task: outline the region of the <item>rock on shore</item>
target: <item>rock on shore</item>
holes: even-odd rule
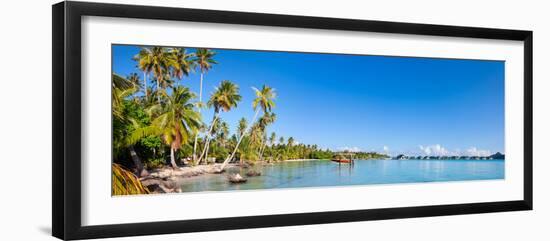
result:
[[[145,186],[153,193],[175,193],[182,192],[181,188],[177,184],[176,180],[179,178],[186,178],[206,174],[216,174],[221,173],[220,165],[198,165],[200,166],[188,167],[181,167],[177,168],[165,167],[157,169],[151,170],[148,176],[140,178],[140,180],[144,186]],[[227,168],[234,166],[233,164],[229,164]]]

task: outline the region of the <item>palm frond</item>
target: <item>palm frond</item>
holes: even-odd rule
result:
[[[147,127],[142,127],[135,130],[130,133],[123,141],[124,145],[126,146],[133,145],[137,143],[142,139],[149,136],[157,136],[161,134],[162,132],[163,131],[159,128],[155,126],[145,126]]]
[[[121,166],[113,162],[112,167],[112,195],[132,195],[145,194],[149,194],[150,192],[133,173],[125,169]]]

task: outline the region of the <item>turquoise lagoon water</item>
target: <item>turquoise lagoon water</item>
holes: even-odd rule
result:
[[[310,161],[284,162],[263,166],[250,168],[261,172],[262,176],[254,177],[248,177],[247,183],[237,184],[232,184],[227,181],[227,174],[219,175],[210,174],[185,179],[180,182],[181,187],[184,192],[212,191],[264,189],[335,186],[379,184],[411,183],[455,181],[504,179],[504,160],[356,160],[354,165],[336,163],[329,160],[314,160]],[[234,168],[227,169],[227,173],[239,173],[243,176],[249,169]]]

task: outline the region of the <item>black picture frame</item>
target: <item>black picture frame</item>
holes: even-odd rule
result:
[[[52,235],[64,240],[191,232],[315,224],[390,219],[511,211],[532,210],[533,204],[532,171],[532,143],[533,91],[532,72],[533,31],[497,29],[361,20],[254,13],[144,6],[81,2],[61,2],[52,6],[53,41],[52,47],[53,77],[53,94],[52,159],[53,163],[52,226]],[[91,226],[82,226],[81,221],[81,90],[81,20],[82,16],[97,16],[144,19],[151,19],[251,25],[358,31],[437,36],[444,36],[524,41],[524,194],[522,200],[513,200],[509,201],[409,207],[308,213],[220,218]]]

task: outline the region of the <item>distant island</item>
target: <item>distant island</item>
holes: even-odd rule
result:
[[[350,157],[357,160],[362,160],[381,159],[387,159],[391,157],[388,155],[375,152],[356,152],[346,151],[338,152],[332,151],[330,156],[326,156],[322,159],[341,158],[346,157]]]
[[[391,159],[400,160],[503,160],[505,159],[505,155],[499,152],[495,153],[495,154],[487,156],[409,156],[402,154],[396,156]]]

